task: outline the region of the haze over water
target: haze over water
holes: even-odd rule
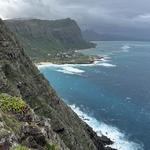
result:
[[[97,42],[98,46],[94,49],[87,50],[81,51],[84,53],[90,55],[101,55],[105,56],[103,61],[99,62],[95,64],[67,65],[47,65],[38,67],[40,70],[50,82],[59,94],[64,100],[66,102],[77,112],[79,116],[94,128],[94,130],[101,134],[101,132],[111,138],[116,143],[111,147],[117,148],[123,150],[150,150],[150,43],[146,42]]]

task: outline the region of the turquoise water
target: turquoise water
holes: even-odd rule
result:
[[[93,127],[94,130],[99,134],[103,133],[115,141],[115,144],[111,146],[122,150],[150,150],[150,43],[146,42],[97,42],[97,47],[90,50],[85,50],[81,52],[91,55],[104,55],[104,60],[91,65],[81,64],[83,65],[46,65],[38,67],[45,76],[63,99],[76,112],[77,112],[80,117]]]

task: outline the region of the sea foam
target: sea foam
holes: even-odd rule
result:
[[[91,126],[96,133],[100,136],[104,135],[111,139],[113,142],[114,140],[114,144],[110,145],[110,147],[120,150],[143,150],[143,146],[142,144],[134,143],[136,142],[129,141],[125,134],[125,133],[122,132],[117,128],[110,125],[108,125],[103,122],[99,121],[95,118],[82,111],[81,110],[80,108],[75,106],[76,105],[69,105],[75,113],[77,113],[78,116],[90,126]]]
[[[71,66],[63,66],[65,67],[60,67],[62,68],[57,70],[57,71],[69,74],[81,74],[85,72],[85,71]]]
[[[100,66],[109,68],[110,67],[116,67],[116,65],[109,63],[107,62],[109,62],[111,58],[107,56],[104,56],[102,59],[94,61],[93,63],[89,64],[58,64],[46,63],[42,63],[36,66],[40,69],[43,68],[45,68],[50,67],[56,69],[56,71],[61,72],[66,74],[79,75],[83,74],[85,71],[79,67],[87,67]]]
[[[129,52],[129,50],[131,47],[127,45],[125,45],[121,47],[122,51],[125,52]]]
[[[109,63],[100,63],[96,65],[98,65],[98,66],[111,67],[115,67],[117,66]]]

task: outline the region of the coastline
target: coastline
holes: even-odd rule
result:
[[[83,121],[91,127],[100,138],[106,140],[106,142],[111,142],[109,141],[113,142],[105,145],[109,147],[110,147],[115,150],[122,148],[122,150],[129,150],[127,149],[138,150],[135,148],[141,148],[139,144],[137,143],[135,143],[129,140],[125,133],[118,129],[117,127],[109,125],[104,122],[93,117],[90,113],[86,112],[84,112],[75,104],[70,105],[69,103],[65,102],[78,116]],[[77,75],[82,75],[83,72],[84,74],[84,70],[81,70],[80,66],[93,66],[97,65],[102,64],[106,61],[108,61],[107,55],[106,57],[103,57],[103,59],[99,60],[101,62],[96,62],[86,65],[88,64],[54,64],[50,62],[40,62],[38,68],[40,69],[41,66],[41,69],[47,67],[53,67],[57,70],[56,71],[62,72],[66,74]],[[110,66],[108,67],[112,67],[114,66]],[[107,67],[106,65],[105,67]],[[141,150],[143,149],[139,149]]]
[[[127,149],[137,150],[138,148],[141,150],[142,147],[141,146],[139,143],[133,142],[129,140],[127,135],[122,131],[118,128],[114,126],[112,126],[94,118],[90,113],[84,112],[76,105],[75,104],[71,105],[70,105],[67,103],[66,103],[77,115],[95,131],[99,137],[105,136],[106,137],[112,141],[113,141],[113,143],[109,145],[105,145],[115,149],[129,150]],[[62,72],[66,74],[70,74],[81,75],[85,72],[83,68],[81,67],[86,66],[93,66],[97,65],[105,67],[115,67],[118,65],[114,64],[110,64],[109,61],[111,61],[111,57],[108,56],[110,55],[105,55],[99,59],[95,59],[93,62],[86,64],[88,63],[70,63],[60,64],[49,62],[43,62],[37,63],[37,64],[39,68],[42,67],[56,67],[56,71]]]
[[[48,54],[49,57],[45,57],[44,59],[36,59],[32,61],[37,65],[41,65],[54,64],[60,65],[65,64],[92,64],[96,62],[96,61],[100,61],[104,59],[104,56],[98,55],[90,55],[81,53],[81,51],[86,50],[88,49],[79,49],[81,50],[76,50],[67,52],[63,52],[57,53],[58,54],[53,56]],[[88,48],[91,50],[93,50],[93,46],[92,48]]]
[[[37,62],[33,63],[37,66],[42,66],[45,65],[43,66],[48,65],[66,65],[71,64],[69,65],[83,64],[90,64],[88,65],[92,64],[96,64],[98,62],[106,60],[105,59],[105,57],[103,56],[92,56],[92,59],[88,62],[81,62],[83,63],[79,62],[73,63],[68,61],[68,63],[66,60],[66,63],[56,63],[49,61],[45,61]]]
[[[95,59],[90,63],[81,63],[83,64],[79,63],[73,64],[72,63],[60,64],[49,62],[48,61],[46,62],[42,61],[44,62],[35,63],[35,64],[39,69],[43,67],[48,67],[52,66],[57,67],[65,67],[69,69],[64,73],[71,74],[76,74],[80,75],[85,71],[81,72],[83,71],[74,67],[74,66],[78,65],[85,66],[83,65],[87,66],[85,65],[92,66],[98,64],[100,61],[101,63],[107,61],[105,57],[100,56],[96,56],[94,57]],[[94,129],[92,124],[89,124],[89,120],[91,123],[91,118],[90,118],[86,116],[84,116],[84,112],[82,116],[81,115],[78,111],[77,112],[75,107],[70,105],[67,103],[66,103],[78,116],[82,121],[89,125],[101,140],[104,141],[105,145],[105,147],[112,149],[117,150],[114,145],[115,143],[114,139],[110,136],[108,136],[108,135]],[[61,72],[60,69],[59,71]],[[70,70],[71,68],[71,72]]]

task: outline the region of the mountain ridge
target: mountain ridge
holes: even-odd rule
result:
[[[84,59],[81,54],[74,52],[76,51],[74,50],[91,48],[95,46],[93,43],[88,42],[84,40],[82,36],[81,31],[77,23],[73,20],[69,18],[65,19],[57,20],[49,20],[31,19],[22,20],[24,19],[15,20],[11,19],[12,20],[5,20],[6,25],[7,25],[12,32],[15,33],[18,39],[22,44],[24,47],[27,54],[34,60],[39,61],[37,62],[44,61],[54,61],[52,62],[63,60],[78,59],[76,58],[80,57]],[[88,59],[88,56],[85,57]]]
[[[82,32],[83,38],[87,41],[150,41],[150,39],[148,38],[141,37],[133,34],[131,35],[125,35],[118,32],[108,32],[104,31],[106,32],[100,31],[102,32],[97,32],[93,30],[82,30]]]

